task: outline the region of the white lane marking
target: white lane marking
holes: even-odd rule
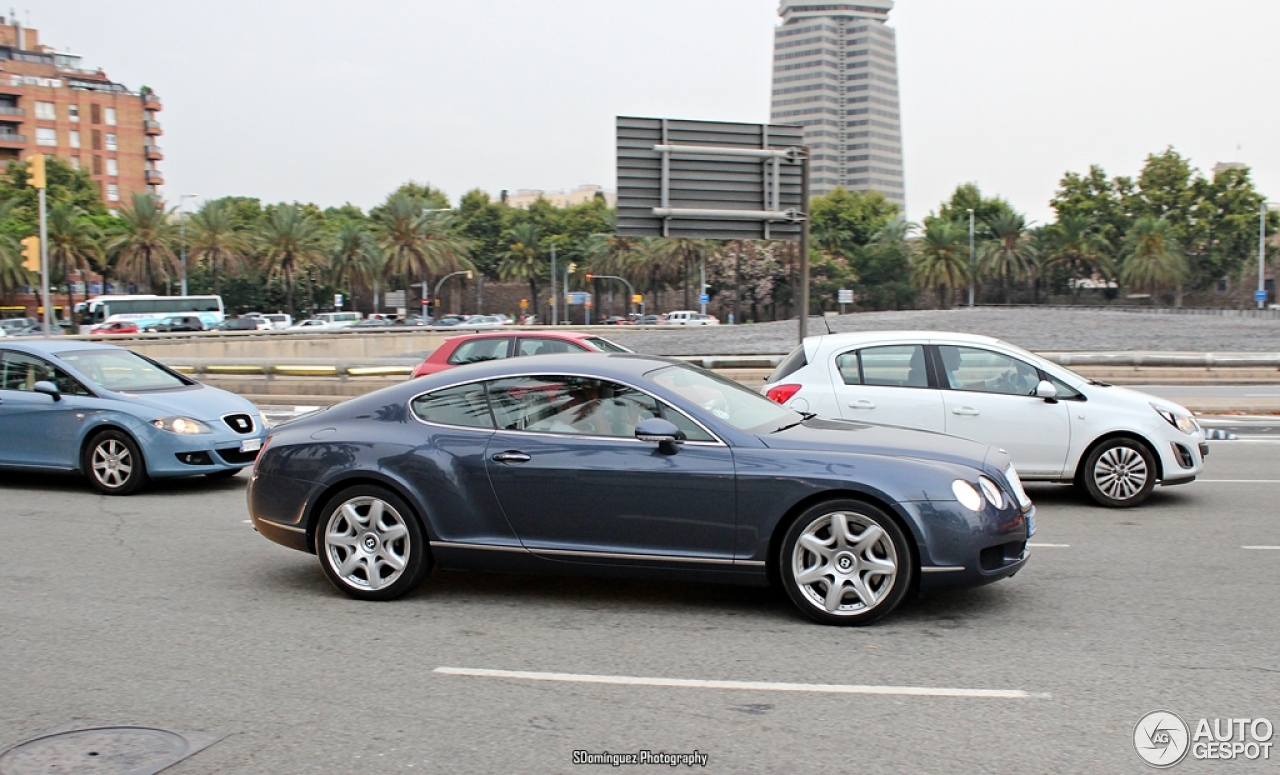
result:
[[[1064,544],[1040,543],[1029,543],[1026,545],[1033,548],[1070,548],[1070,545]]]
[[[446,675],[523,680],[616,685],[733,690],[819,693],[1004,699],[1046,698],[1048,694],[1033,694],[1019,690],[997,690],[886,686],[790,683],[617,676],[439,667],[432,672]]]
[[[1242,546],[1241,549],[1252,550],[1280,550],[1280,546],[1274,546],[1256,545],[1254,546]]]
[[[1280,484],[1280,479],[1274,479],[1270,480],[1264,479],[1251,479],[1247,480],[1243,479],[1202,479],[1198,482],[1205,483],[1221,483],[1244,484]]]
[[[252,524],[252,520],[242,520],[242,523],[245,524]]]

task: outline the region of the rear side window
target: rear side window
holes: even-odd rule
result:
[[[520,338],[518,356],[524,356],[550,354],[573,353],[584,352],[582,348],[571,342],[564,340],[548,338]]]
[[[423,395],[413,400],[411,408],[415,415],[423,421],[437,424],[485,429],[493,429],[493,422],[483,383],[474,383],[450,388]]]
[[[776,368],[765,381],[769,384],[780,381],[807,365],[807,359],[803,344],[795,348]]]
[[[870,386],[913,387],[929,387],[924,350],[923,345],[899,345],[891,346],[866,348],[858,352],[862,384]]]
[[[498,338],[484,338],[471,340],[461,343],[446,362],[452,365],[460,365],[507,358],[509,354],[511,339],[506,337]]]

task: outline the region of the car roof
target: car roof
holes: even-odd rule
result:
[[[826,334],[810,337],[805,342],[812,341],[818,346],[844,346],[866,342],[879,342],[895,340],[910,341],[943,341],[976,344],[1004,344],[1001,340],[990,336],[967,333],[930,330],[901,330],[899,331],[866,331]]]
[[[441,383],[501,377],[510,374],[536,373],[547,374],[585,372],[604,378],[635,379],[658,368],[675,365],[688,366],[686,362],[674,358],[630,353],[589,353],[584,352],[541,355],[534,357],[490,360],[461,366],[422,378],[426,380],[439,380]]]
[[[578,341],[590,338],[598,338],[597,334],[577,331],[561,331],[512,329],[479,332],[455,335],[448,338],[446,342],[459,342],[463,340],[502,337],[509,337],[515,335]]]
[[[114,345],[104,344],[63,337],[58,337],[51,339],[36,339],[24,338],[20,340],[6,338],[3,346],[7,348],[26,351],[35,354],[57,355],[64,352],[92,350],[118,350],[127,349]]]

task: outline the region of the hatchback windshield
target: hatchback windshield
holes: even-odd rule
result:
[[[110,391],[140,391],[174,389],[186,386],[187,382],[128,350],[87,350],[61,353],[59,358],[76,369],[98,386]]]
[[[647,379],[697,404],[725,422],[741,430],[757,433],[767,433],[800,423],[805,417],[741,385],[712,373],[686,366],[674,365],[648,373]]]

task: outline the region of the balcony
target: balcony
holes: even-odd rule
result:
[[[0,105],[0,115],[21,117],[25,116],[25,111],[26,110],[14,107]]]
[[[147,135],[159,135],[163,133],[160,122],[152,120],[144,120],[144,130]]]
[[[12,133],[8,133],[0,132],[0,148],[4,148],[25,147],[27,139],[25,136]]]
[[[162,110],[162,105],[160,99],[154,92],[149,92],[143,95],[144,108],[148,110]]]
[[[0,94],[17,95],[22,95],[26,93],[20,77],[12,76],[0,76]]]
[[[159,185],[164,183],[164,179],[162,173],[157,170],[145,170],[145,179],[148,184]]]
[[[164,157],[162,151],[159,146],[149,144],[144,147],[145,157],[150,160],[163,160]]]

